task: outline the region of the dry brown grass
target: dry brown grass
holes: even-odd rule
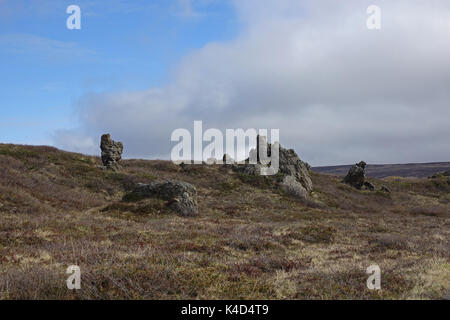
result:
[[[124,160],[121,173],[102,171],[99,158],[64,152],[48,147],[0,145],[0,298],[7,299],[331,299],[438,299],[445,296],[450,289],[450,186],[446,180],[391,178],[372,181],[378,186],[385,184],[392,190],[391,194],[356,190],[340,183],[336,176],[313,174],[314,190],[311,202],[300,202],[285,195],[263,177],[242,177],[217,166],[194,166],[183,169],[167,161]],[[135,183],[151,181],[157,179],[180,179],[198,187],[200,215],[190,218],[179,217],[158,200],[122,201],[123,196]],[[373,263],[379,264],[382,272],[382,290],[374,292],[366,288],[366,268]],[[73,291],[67,290],[65,269],[72,264],[80,265],[82,275],[82,290]]]

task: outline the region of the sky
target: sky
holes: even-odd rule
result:
[[[255,128],[280,129],[280,143],[296,150],[301,159],[315,165],[351,164],[364,160],[369,163],[401,163],[450,161],[450,3],[446,0],[369,0],[128,0],[0,0],[0,129],[0,142],[7,143],[52,145],[65,150],[99,155],[100,134],[109,132],[115,140],[124,141],[124,157],[168,159],[174,143],[170,141],[171,133],[178,128],[193,130],[193,120],[203,120],[203,127],[220,129]],[[81,30],[68,30],[66,8],[73,3],[81,8]],[[381,30],[369,30],[366,26],[368,5],[377,5],[381,11]]]

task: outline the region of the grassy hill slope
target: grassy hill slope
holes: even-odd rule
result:
[[[450,291],[450,185],[445,178],[433,180],[407,178],[371,179],[378,186],[385,184],[392,190],[391,194],[356,190],[340,183],[337,176],[313,173],[313,201],[302,202],[285,195],[262,177],[249,177],[226,171],[219,166],[188,166],[185,170],[167,161],[122,160],[123,170],[117,173],[101,170],[99,158],[61,151],[48,147],[35,147],[0,144],[0,299],[32,298],[53,299],[174,299],[182,298],[207,299],[317,299],[442,298]],[[198,189],[199,215],[195,217],[181,217],[169,211],[160,200],[122,201],[123,195],[137,183],[163,179],[176,179],[192,183]],[[379,264],[382,274],[382,291],[371,291],[366,288],[366,268],[372,264]],[[80,266],[82,278],[81,290],[71,291],[66,288],[66,267],[74,264]]]

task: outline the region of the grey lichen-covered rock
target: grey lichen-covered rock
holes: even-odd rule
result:
[[[120,166],[117,162],[121,160],[123,150],[123,146],[122,142],[116,142],[111,139],[110,134],[104,134],[101,138],[101,146],[100,144],[101,152],[101,156],[104,167],[108,169],[115,170],[119,170]]]
[[[373,191],[375,190],[375,186],[370,182],[369,181],[365,181],[364,183],[364,187],[368,190]]]
[[[179,196],[172,199],[168,202],[168,206],[173,210],[179,214],[183,216],[193,216],[197,215],[198,211],[196,198],[189,194],[186,193],[184,193]]]
[[[307,163],[300,160],[296,152],[292,149],[286,149],[280,146],[279,142],[275,142],[273,146],[267,143],[266,137],[257,135],[257,149],[250,150],[250,157],[247,159],[245,164],[237,164],[232,167],[234,171],[245,174],[252,175],[259,175],[271,165],[271,163],[267,161],[272,157],[272,148],[279,150],[279,167],[278,174],[285,176],[292,176],[309,194],[312,190],[313,186],[310,175],[311,167]],[[256,159],[257,164],[250,164],[250,159]],[[267,154],[267,160],[263,155]],[[260,159],[260,154],[264,157]],[[292,179],[288,179],[289,182]]]
[[[346,176],[343,180],[343,182],[354,187],[358,189],[361,189],[364,184],[365,180],[365,170],[366,164],[363,160],[357,164],[353,165]]]
[[[280,146],[279,149],[279,172],[283,174],[293,176],[308,192],[312,192],[313,186],[310,175],[310,166],[304,161],[300,160],[296,152],[292,149],[286,149]]]
[[[138,184],[134,191],[132,193],[133,196],[137,196],[141,198],[154,197],[169,201],[167,205],[179,214],[183,216],[193,216],[198,213],[197,202],[196,195],[197,197],[197,191],[195,187],[188,183],[180,181],[166,181],[164,182],[152,182],[148,184]]]
[[[308,191],[304,188],[302,184],[295,179],[294,176],[288,175],[290,176],[285,176],[280,184],[281,189],[287,194],[301,199],[307,199],[309,194],[308,195]]]

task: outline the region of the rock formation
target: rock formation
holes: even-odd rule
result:
[[[123,146],[122,142],[116,142],[111,139],[110,134],[104,134],[101,138],[101,146],[100,144],[101,152],[101,156],[104,167],[111,170],[116,170],[120,169],[120,165],[117,162],[121,160],[121,156],[123,151]]]
[[[180,181],[166,181],[164,182],[152,182],[148,184],[138,184],[132,194],[141,198],[147,198],[154,197],[166,200],[169,207],[182,216],[192,216],[196,215],[198,211],[197,206],[197,201],[196,199],[197,191],[195,187],[188,183]]]
[[[375,190],[375,186],[370,182],[369,181],[365,181],[363,185],[364,185],[364,187],[368,190],[373,191]]]
[[[286,175],[294,177],[306,190],[306,191],[311,192],[313,188],[313,185],[310,176],[310,166],[305,162],[301,160],[293,149],[286,149],[280,146],[279,149],[279,172]]]
[[[294,176],[288,175],[289,176],[285,176],[280,184],[281,189],[287,194],[298,198],[304,199],[308,198],[308,191],[304,188],[302,184],[295,179]]]
[[[343,180],[343,182],[354,187],[358,189],[361,189],[364,184],[365,180],[365,170],[366,164],[363,160],[357,164],[353,165],[346,176]]]
[[[286,149],[280,146],[278,142],[274,142],[274,146],[278,147],[279,151],[279,165],[278,176],[281,175],[280,186],[283,190],[289,194],[298,196],[302,198],[307,197],[313,188],[312,182],[310,176],[310,166],[305,162],[301,161],[296,153],[293,149]],[[271,157],[272,145],[267,143],[266,137],[257,135],[257,149],[250,150],[250,156],[243,165],[237,164],[233,165],[232,167],[234,171],[244,174],[253,175],[259,175],[263,169],[267,168],[271,165],[266,160],[264,156],[267,154],[269,161]],[[257,159],[257,164],[250,164],[250,159]],[[260,160],[260,153],[264,158]],[[261,147],[261,153],[259,151]]]

